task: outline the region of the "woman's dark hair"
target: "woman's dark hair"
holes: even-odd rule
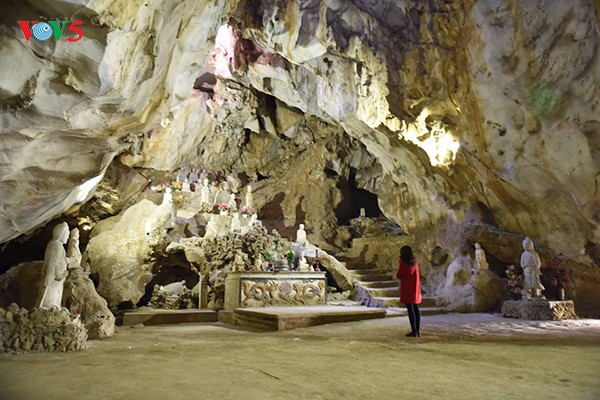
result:
[[[413,265],[415,264],[415,258],[413,254],[412,248],[409,246],[403,246],[400,251],[400,259],[404,262],[412,266]]]

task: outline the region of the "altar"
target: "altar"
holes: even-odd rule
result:
[[[260,272],[233,272],[228,274],[225,283],[225,297],[224,308],[231,310],[238,308],[307,305],[326,305],[327,287],[325,272]]]

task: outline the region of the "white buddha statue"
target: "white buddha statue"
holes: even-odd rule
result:
[[[476,242],[475,245],[475,258],[478,271],[479,270],[489,270],[489,266],[487,262],[485,251],[482,248],[480,243]]]
[[[244,204],[249,210],[253,210],[254,205],[253,204],[253,198],[252,189],[250,185],[248,185],[247,188],[245,196],[245,204]]]
[[[182,184],[182,192],[191,192],[191,186],[189,181],[186,177],[184,181]]]
[[[173,203],[173,199],[172,190],[171,188],[166,188],[164,193],[163,196],[162,204]]]
[[[304,224],[300,224],[296,234],[296,242],[300,245],[305,246],[309,243],[308,242],[305,230],[304,229],[305,225]]]
[[[534,245],[530,238],[527,236],[523,242],[523,247],[524,251],[521,256],[521,266],[524,272],[524,283],[531,291],[532,297],[540,297],[542,291],[545,289],[540,280],[541,270],[541,261],[539,255],[534,249]]]
[[[235,195],[236,194],[232,193],[229,196],[229,198],[227,203],[230,207],[232,212],[237,210],[237,205]]]
[[[67,258],[64,246],[67,242],[69,238],[69,229],[67,223],[63,222],[54,227],[53,232],[53,238],[48,244],[46,248],[43,267],[44,271],[44,279],[41,286],[41,294],[39,304],[39,308],[55,308],[60,309],[61,305],[64,286],[64,282],[68,274],[67,265]]]
[[[306,260],[304,251],[301,251],[300,254],[298,265],[300,271],[310,271],[311,269],[311,267]]]

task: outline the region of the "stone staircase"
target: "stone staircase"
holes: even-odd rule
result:
[[[349,260],[344,263],[355,281],[357,300],[360,304],[368,307],[383,308],[388,309],[388,316],[402,316],[407,314],[405,307],[399,303],[399,285],[392,271],[387,273],[377,269],[376,266]],[[435,298],[423,296],[422,302],[420,306],[422,315],[432,315],[445,313],[446,309],[436,306]]]

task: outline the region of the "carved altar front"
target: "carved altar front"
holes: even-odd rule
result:
[[[326,296],[327,286],[324,272],[234,272],[228,274],[225,284],[225,309],[233,309],[237,308],[300,305],[326,305]]]

